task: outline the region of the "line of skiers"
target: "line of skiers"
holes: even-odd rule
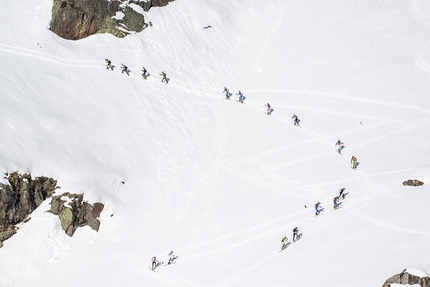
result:
[[[348,192],[345,192],[346,188],[344,187],[339,190],[339,195],[334,197],[333,200],[333,209],[335,210],[341,207],[342,202],[339,200],[344,200]],[[321,205],[321,204],[319,201],[314,205],[315,209],[315,216],[318,216],[324,209]]]
[[[335,144],[336,151],[340,154],[341,154],[341,152],[345,147],[343,142],[339,139]],[[355,170],[357,168],[358,164],[357,158],[354,156],[352,156],[351,159],[351,168]]]
[[[238,102],[243,103],[246,98],[241,91],[240,89],[237,94],[236,92],[236,95],[239,95],[239,97],[237,101]],[[224,87],[223,93],[225,93],[225,99],[230,100],[230,99],[232,95],[232,93],[230,93],[228,88],[226,87]]]
[[[154,270],[159,266],[161,265],[165,265],[163,260],[160,262],[155,255],[151,259],[151,269]],[[175,263],[178,256],[174,255],[173,251],[172,251],[168,253],[169,258],[167,264],[168,265]]]
[[[293,230],[293,242],[295,242],[301,238],[302,237],[302,233],[299,234],[299,230],[298,227],[295,227]],[[281,240],[281,251],[283,250],[291,244],[291,242],[289,242],[287,236],[284,236]]]
[[[163,71],[158,75],[162,76],[161,82],[165,82],[167,85],[169,80],[167,77],[167,74]],[[106,62],[106,69],[109,69],[113,71],[114,67],[114,66],[110,60],[106,58],[105,60]],[[130,71],[127,66],[122,63],[121,64],[121,73],[125,73],[124,72],[129,76],[129,73]],[[146,80],[149,75],[150,75],[145,67],[143,66],[141,70],[142,72],[142,77]]]

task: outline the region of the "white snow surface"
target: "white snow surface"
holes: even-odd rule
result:
[[[386,279],[408,267],[428,274],[430,270],[430,161],[430,2],[422,0],[328,1],[267,0],[255,1],[178,0],[163,8],[154,8],[144,15],[154,26],[120,40],[107,34],[93,36],[77,41],[65,41],[49,31],[52,0],[3,1],[0,13],[0,85],[1,125],[0,158],[3,172],[17,171],[56,178],[61,189],[56,192],[84,193],[87,200],[105,203],[98,234],[88,227],[80,228],[72,238],[65,235],[56,216],[46,212],[50,204],[46,201],[0,250],[0,286],[94,286],[381,286]],[[179,256],[175,264],[159,267],[153,272],[148,268],[152,255],[164,261],[171,250]],[[279,254],[283,235],[291,239],[294,226],[298,226],[304,237]],[[224,85],[235,95],[240,88],[247,98],[243,104],[222,99]],[[349,192],[340,210],[332,211],[332,200],[342,186]],[[422,187],[404,187],[401,183],[409,178],[424,181]],[[315,218],[313,206],[318,200],[326,210]],[[341,156],[335,152],[335,143],[340,138],[345,146]],[[359,166],[355,171],[350,168],[351,155],[357,156]],[[114,71],[106,70],[104,58],[109,58],[116,67]],[[300,117],[300,128],[290,124],[293,113]],[[270,117],[266,115],[264,105],[269,102],[275,111]],[[130,77],[121,73],[121,62],[131,69]],[[143,64],[151,75],[144,81],[140,70]],[[166,71],[170,84],[161,83],[161,71]]]

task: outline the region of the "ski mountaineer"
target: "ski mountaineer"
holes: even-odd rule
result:
[[[272,109],[270,104],[268,103],[266,104],[267,110],[267,115],[271,115],[271,114],[273,111],[273,109]]]
[[[293,230],[293,242],[295,242],[299,239],[298,235],[298,231],[299,233],[298,227],[295,227]]]
[[[292,116],[294,126],[299,126],[299,122],[298,118],[296,114],[293,114],[293,118]]]
[[[122,73],[125,72],[126,72],[126,73],[129,77],[128,67],[125,65],[121,63]]]
[[[357,160],[354,155],[353,157],[352,155],[351,162],[352,169],[356,169],[357,165]]]
[[[225,92],[226,99],[230,99],[230,98],[232,94],[230,93],[228,88],[226,87],[224,87],[223,94]]]
[[[318,216],[320,212],[321,212],[325,209],[323,208],[320,209],[320,206],[321,204],[322,203],[318,202],[315,204],[315,215]]]
[[[341,151],[343,147],[343,144],[340,140],[340,139],[336,142],[335,146],[338,153],[341,154]]]
[[[243,94],[240,89],[239,92],[236,94],[239,95],[239,102],[242,103],[243,103],[243,102],[245,98],[243,95]]]
[[[341,201],[339,204],[338,199],[339,199],[338,197],[334,197],[333,202],[333,206],[334,210],[338,209],[342,203]]]
[[[145,67],[143,65],[141,72],[142,70],[142,75],[145,80],[147,79],[147,71]]]
[[[106,62],[106,69],[110,69],[113,70],[113,67],[110,60],[106,58],[105,60]]]
[[[285,235],[281,240],[281,245],[282,243],[281,248],[281,250],[284,250],[286,247],[288,239]]]
[[[151,268],[153,271],[158,265],[158,261],[156,257],[157,256],[153,256],[151,260],[152,261]]]
[[[167,85],[168,81],[167,78],[167,74],[163,71],[162,70],[161,74],[158,74],[162,76],[162,78],[161,82],[164,82],[165,81]]]
[[[168,265],[172,264],[177,257],[177,255],[176,257],[173,253],[173,251],[172,251],[168,253],[169,258],[168,263]]]
[[[338,198],[340,198],[345,199],[346,193],[343,192],[347,189],[343,187],[343,188],[340,189]]]

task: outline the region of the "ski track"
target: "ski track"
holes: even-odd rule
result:
[[[194,254],[190,253],[184,261],[216,253],[239,246],[252,243],[254,241],[273,236],[287,228],[284,224],[272,227],[270,223],[265,223],[244,231],[238,232],[233,234],[181,249],[180,251],[184,251],[191,248],[194,249],[200,246],[205,250]],[[429,233],[421,232],[414,230],[400,228],[394,225],[382,222],[368,217],[363,214],[358,210],[371,203],[375,198],[388,194],[396,197],[393,193],[389,192],[389,188],[376,183],[368,176],[356,170],[355,175],[362,183],[365,196],[348,205],[348,212],[353,214],[380,227],[405,232],[429,235]],[[234,169],[233,166],[239,163],[245,162],[253,159],[288,147],[289,146],[282,146],[238,160],[229,162],[223,166],[218,166],[218,169],[222,169],[233,174],[255,182],[267,187],[267,182],[266,178],[273,178],[268,182],[279,181],[283,184],[284,188],[278,187],[276,185],[270,184],[271,189],[284,192],[286,183],[311,192],[312,193],[306,197],[311,198],[316,195],[313,186],[306,186],[287,179],[283,176],[278,176],[272,172],[282,167],[295,163],[290,163],[268,167],[261,166],[265,175],[264,179],[249,176]],[[275,257],[278,253],[274,253],[236,275],[216,285],[219,286],[230,286],[237,282],[247,274],[249,274]],[[359,144],[348,146],[351,148],[366,145],[414,127],[426,125],[430,122],[428,121],[417,124],[406,123],[406,126],[368,141]],[[330,139],[321,135],[310,129],[301,127],[300,131],[308,134],[311,138],[304,141],[309,142],[316,139],[325,145],[329,145],[332,151],[332,143]],[[317,228],[308,232],[308,236],[335,220],[340,220],[339,211],[334,219],[328,220]],[[336,153],[331,151],[327,151],[313,156],[298,160],[297,162],[310,160],[312,158],[325,156]],[[378,125],[383,125],[389,123],[400,123],[405,124],[405,122],[387,118],[381,121]],[[220,244],[224,240],[231,243],[219,248],[212,249],[208,248],[212,244]],[[312,220],[312,218],[307,218],[295,221],[293,225],[301,224],[305,225],[307,221]],[[231,244],[232,238],[236,236],[249,239]],[[287,123],[291,122],[291,120],[281,116],[276,116],[275,119]],[[378,104],[398,108],[398,105],[384,102],[375,102]],[[261,111],[260,107],[251,104],[243,105]],[[252,236],[253,230],[262,230],[260,235]],[[406,108],[427,112],[429,111],[410,106]],[[336,243],[331,242],[325,246],[320,246],[316,249],[325,248]],[[342,156],[346,166],[350,169],[350,163]],[[375,105],[374,101],[363,100]],[[371,117],[367,118],[381,120],[381,118]],[[338,242],[354,235],[351,235],[337,241]],[[282,220],[284,218],[275,220],[275,221]]]
[[[14,46],[4,44],[0,44],[0,51],[6,52],[28,57],[42,60],[55,63],[61,65],[75,67],[96,68],[100,68],[100,62],[96,61],[78,61],[75,59],[68,59],[59,56],[55,56],[35,50]]]
[[[305,95],[320,96],[337,99],[341,99],[345,101],[349,101],[353,102],[364,103],[371,105],[374,105],[388,107],[404,109],[410,109],[418,112],[422,112],[430,115],[430,110],[425,109],[418,106],[414,106],[405,104],[401,104],[392,102],[379,101],[357,97],[340,94],[326,92],[312,91],[301,90],[285,89],[253,89],[251,90],[247,90],[247,93],[263,93],[268,94],[266,93],[281,94],[279,93],[288,94],[298,94]]]
[[[154,270],[155,271],[150,270],[148,265],[148,272],[147,270],[146,272],[146,267],[142,266],[143,265],[143,261],[138,261],[140,262],[135,262],[133,265],[126,263],[125,264],[129,269],[143,276],[152,278],[153,279],[161,283],[165,286],[187,286],[191,287],[196,286],[178,279],[168,275],[164,272],[160,271],[160,268],[166,266],[161,265]],[[138,267],[135,266],[140,266]]]
[[[227,131],[224,125],[220,125],[221,133],[217,134],[221,136],[221,143],[217,153],[215,157],[214,163],[214,167],[211,172],[209,176],[208,180],[202,190],[205,190],[208,185],[215,181],[218,177],[219,173],[216,167],[221,160],[224,154],[224,150],[227,142]],[[195,242],[203,227],[205,223],[207,216],[209,213],[211,203],[212,203],[215,191],[215,185],[211,185],[213,186],[208,190],[209,194],[209,200],[206,201],[205,212],[203,213],[203,217],[198,227],[192,240],[192,242]],[[217,109],[214,114],[217,115],[217,122],[222,122]]]
[[[261,70],[263,69],[259,68],[260,64],[260,59],[263,55],[269,43],[269,42],[273,37],[274,36],[277,29],[282,23],[281,19],[282,7],[280,0],[274,0],[268,2],[270,10],[272,11],[273,15],[275,15],[275,22],[272,26],[270,33],[267,33],[268,35],[261,46],[260,51],[254,62],[254,71],[257,72],[263,71]]]
[[[302,198],[313,199],[317,195],[316,186],[310,186],[301,184],[278,174],[274,171],[296,164],[332,154],[338,156],[333,150],[331,140],[306,127],[301,126],[299,131],[310,136],[310,138],[297,143],[281,146],[234,161],[229,162],[225,165],[220,165],[225,153],[227,138],[227,131],[219,126],[218,134],[222,136],[221,145],[216,153],[214,166],[203,189],[215,182],[221,170],[228,172],[280,192],[286,192],[297,197],[297,193],[289,192],[285,185],[289,185],[310,192]],[[204,225],[215,193],[213,187],[208,190],[209,197],[204,208],[205,212],[192,240],[192,245],[176,249],[180,252],[196,250],[187,254],[182,261],[194,260],[196,257],[211,256],[222,251],[248,244],[261,239],[271,237],[292,226],[309,224],[315,218],[303,216],[308,210],[280,217],[245,230],[240,231],[207,241],[194,244]],[[355,175],[362,183],[365,194],[360,200],[348,201],[348,208],[333,214],[324,214],[329,219],[308,232],[305,236],[310,236],[319,229],[350,213],[379,227],[406,233],[430,236],[430,232],[424,232],[403,228],[371,218],[359,210],[376,198],[387,194],[395,196],[388,188],[376,182],[363,172],[356,170]],[[331,147],[329,151],[310,156],[294,161],[278,165],[267,166],[261,166],[263,174],[258,177],[246,175],[233,168],[233,166],[280,150],[315,141],[320,141],[324,146]],[[282,89],[247,90],[248,93],[276,93],[314,95],[391,108],[400,108],[430,114],[429,110],[416,106],[366,99],[331,93]],[[288,108],[299,108],[307,111],[325,113],[345,117],[361,118],[380,121],[376,126],[391,123],[399,123],[407,125],[396,130],[348,147],[351,148],[364,146],[412,128],[427,125],[430,121],[421,122],[417,124],[394,119],[332,111],[302,106],[288,106]],[[66,66],[92,68],[100,69],[101,65],[99,61],[78,61],[55,56],[35,50],[0,44],[0,51],[43,60]],[[126,263],[127,267],[140,275],[149,277],[167,286],[196,286],[188,282],[183,281],[168,275],[158,269],[154,272],[142,266],[143,271],[137,267],[143,265],[143,260],[130,265]],[[218,286],[232,286],[247,275],[258,269],[267,269],[263,266],[278,255],[278,250],[270,255],[217,285]],[[254,69],[259,71],[259,60],[277,28],[281,24],[278,10],[280,5],[279,0],[277,7],[272,0],[270,5],[276,16],[272,30],[262,44],[260,52],[255,61]],[[178,79],[168,85],[199,96],[211,96],[214,92],[199,86],[187,84]],[[291,261],[310,254],[316,250],[336,245],[340,242],[355,236],[364,230],[360,230],[355,233],[319,246],[310,249],[306,252],[294,257],[289,257],[285,260]],[[430,65],[422,58],[430,44],[426,44],[419,52],[415,62],[418,67],[426,72],[430,72]],[[157,210],[150,213],[155,218],[163,209],[162,185],[158,187],[156,201]],[[289,124],[292,120],[276,113],[274,119]],[[249,104],[249,100],[245,106],[259,111],[263,110],[260,106]],[[94,99],[89,98],[102,113],[107,113]],[[143,112],[142,104],[143,100],[136,96],[136,103]],[[414,1],[411,5],[417,14],[422,14]],[[199,55],[195,46],[188,40],[194,55]],[[171,45],[170,49],[175,52],[176,62],[180,58],[175,47]],[[215,110],[216,122],[221,122],[219,110]],[[221,260],[216,261],[231,268],[237,268]],[[279,184],[267,184],[267,178],[272,179],[268,182],[279,182]],[[349,162],[342,156],[346,166],[350,168]],[[55,258],[56,247],[51,245]],[[210,249],[214,245],[222,245],[222,247]],[[133,74],[129,78],[142,78]],[[286,225],[287,220],[295,223]],[[162,174],[159,165],[158,175]],[[121,68],[113,71],[119,73]],[[344,134],[354,133],[354,130]],[[176,23],[184,26],[180,21]],[[376,125],[364,128],[372,128]],[[159,178],[159,182],[164,182]]]

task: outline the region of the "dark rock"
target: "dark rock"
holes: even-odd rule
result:
[[[66,39],[73,40],[81,39],[97,33],[110,33],[117,37],[124,37],[132,31],[139,32],[148,26],[144,20],[144,16],[129,6],[131,3],[141,6],[145,12],[155,6],[164,6],[173,0],[128,1],[127,1],[110,0],[53,0],[52,15],[49,29],[59,36]],[[121,19],[114,18],[117,12],[122,12],[125,16]]]
[[[95,217],[99,217],[104,208],[104,205],[102,203],[98,203],[98,202],[93,205],[93,213]]]
[[[393,276],[387,279],[382,286],[383,287],[390,287],[392,283],[393,284],[413,285],[416,284],[420,285],[422,287],[430,287],[430,278],[428,277],[420,277],[416,275],[409,274],[405,269],[400,273]]]
[[[98,231],[100,226],[100,222],[98,218],[104,207],[103,203],[96,203],[93,205],[83,200],[83,194],[73,194],[65,193],[64,195],[58,196],[53,197],[51,201],[51,212],[58,215],[60,219],[62,228],[68,236],[73,236],[77,228],[88,225],[94,230]],[[60,199],[64,196],[66,196],[72,200],[68,203],[69,207],[68,207],[63,204],[67,201]]]
[[[61,198],[63,195],[59,196],[53,196],[51,200],[51,205],[50,212],[56,215],[59,215],[64,206],[64,204],[66,201],[61,199]]]
[[[424,183],[416,179],[410,179],[403,182],[404,187],[405,186],[420,186],[424,184]]]
[[[15,226],[11,225],[6,228],[1,228],[0,231],[0,242],[2,242],[8,239],[13,236],[17,232],[17,228]]]
[[[30,175],[26,174],[22,175],[17,172],[9,174],[8,178],[9,184],[4,184],[0,183],[0,228],[6,228],[11,225],[14,225],[21,222],[41,204],[44,200],[52,195],[57,187],[55,179],[44,177],[37,177],[33,180]]]
[[[73,227],[75,219],[75,216],[73,210],[69,208],[65,207],[64,207],[59,214],[59,216],[61,224],[62,229],[66,231],[66,233],[70,236],[72,236],[75,230],[72,230],[74,229],[69,227]]]

